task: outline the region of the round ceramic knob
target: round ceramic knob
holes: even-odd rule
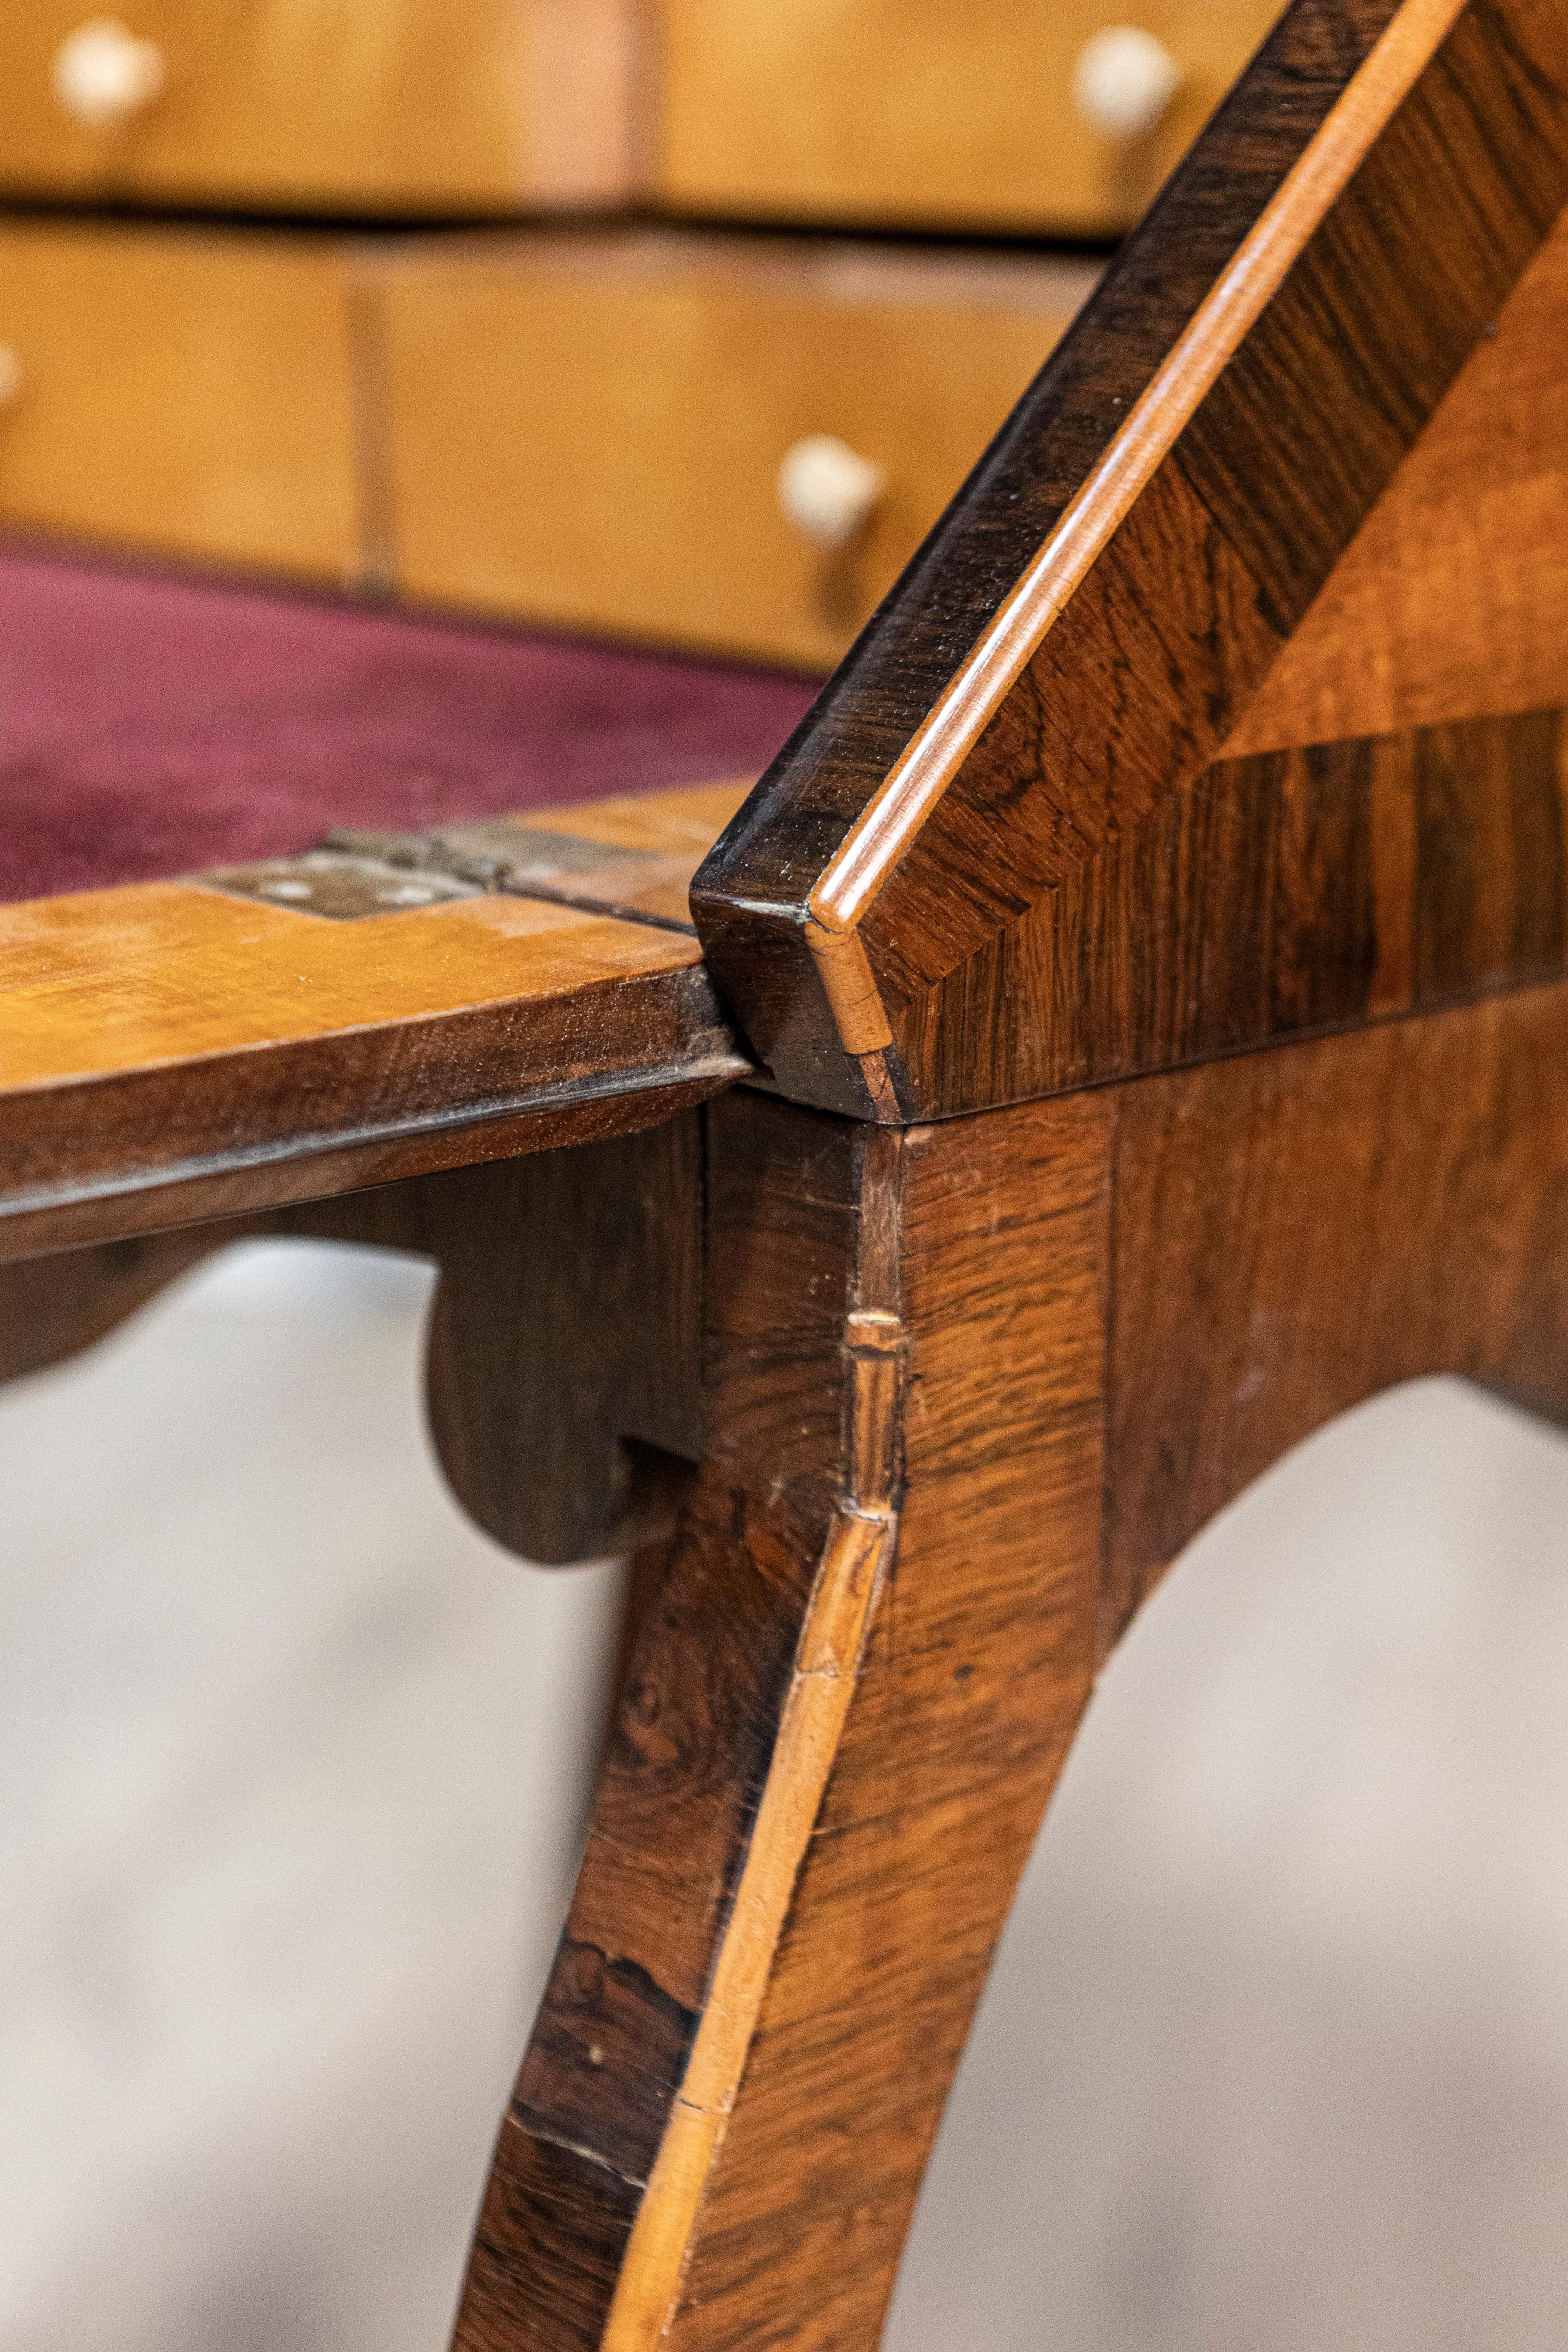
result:
[[[129,121],[158,94],[164,81],[163,54],[154,42],[136,37],[121,20],[105,16],[84,21],[61,41],[53,58],[51,79],[55,97],[63,110],[84,126],[96,130],[110,130]]]
[[[0,342],[0,406],[8,405],[17,398],[22,387],[24,373],[20,356],[15,347],[7,343]]]
[[[775,481],[779,504],[787,520],[807,539],[826,549],[845,549],[858,537],[888,485],[884,469],[834,435],[811,435],[795,441],[783,457]]]
[[[1118,26],[1100,30],[1079,50],[1071,78],[1073,100],[1079,115],[1100,131],[1121,140],[1135,139],[1152,131],[1163,118],[1182,80],[1182,69],[1175,58],[1156,37],[1136,26]]]

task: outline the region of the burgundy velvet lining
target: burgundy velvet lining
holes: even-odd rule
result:
[[[334,824],[410,828],[568,799],[711,780],[762,769],[806,708],[816,688],[796,677],[390,613],[27,551],[0,551],[0,900],[51,895],[307,848]]]

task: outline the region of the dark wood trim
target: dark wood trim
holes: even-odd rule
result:
[[[0,1263],[83,1245],[362,1191],[432,1172],[584,1144],[661,1124],[751,1073],[752,1065],[742,1055],[721,1051],[689,1067],[653,1068],[643,1084],[621,1082],[586,1089],[579,1097],[550,1087],[510,1106],[450,1111],[425,1121],[392,1115],[383,1126],[337,1138],[289,1131],[287,1097],[268,1093],[279,1124],[276,1141],[163,1160],[156,1149],[155,1098],[142,1097],[134,1104],[141,1150],[87,1173],[69,1158],[50,1162],[39,1135],[30,1139],[38,1171],[33,1186],[8,1201],[0,1193]],[[63,1151],[86,1129],[90,1146],[92,1102],[84,1085],[59,1126]],[[196,1108],[175,1081],[168,1087],[175,1115]],[[222,1108],[221,1086],[204,1107]]]
[[[654,2344],[673,2305],[773,1970],[780,1936],[855,1687],[858,1663],[891,1557],[899,1489],[899,1142],[752,1095],[734,1095],[712,1108],[708,1211],[707,1376],[710,1446],[628,1678],[574,1906],[500,2140],[456,2339],[464,2347]]]
[[[432,1260],[441,1271],[429,1328],[427,1392],[432,1437],[450,1486],[471,1517],[506,1548],[536,1563],[566,1564],[622,1552],[668,1535],[704,1445],[700,1365],[703,1187],[702,1113],[694,1108],[640,1132],[423,1175],[364,1191],[0,1265],[0,1379],[39,1370],[92,1344],[189,1266],[234,1241],[268,1236],[307,1236],[398,1249]]]

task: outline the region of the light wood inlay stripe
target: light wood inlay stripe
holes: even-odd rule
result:
[[[706,2183],[733,2107],[794,1890],[847,1717],[867,1633],[897,1534],[891,1486],[901,1324],[889,1313],[863,1310],[847,1318],[852,1492],[833,1517],[796,1654],[794,1672],[730,1923],[720,1949],[699,2029],[627,2248],[603,2340],[604,2352],[655,2352],[675,2303]]]
[[[808,938],[823,971],[837,961],[827,940],[858,926],[1033,656],[1244,341],[1369,151],[1388,125],[1461,14],[1468,0],[1406,0],[1286,177],[1080,490],[847,835],[810,896]],[[888,1039],[863,1008],[856,1012],[846,1049],[860,1053]],[[831,1003],[859,996],[859,987],[840,978],[828,991]]]

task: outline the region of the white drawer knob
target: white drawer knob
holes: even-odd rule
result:
[[[834,435],[809,435],[795,442],[785,453],[778,470],[775,487],[780,506],[787,520],[812,542],[829,549],[845,549],[860,534],[888,485],[885,470]]]
[[[1153,130],[1164,114],[1184,77],[1178,61],[1156,37],[1136,26],[1116,26],[1098,32],[1079,52],[1073,69],[1072,96],[1079,113],[1093,127],[1112,137],[1130,141]]]
[[[15,347],[0,341],[0,406],[9,405],[18,397],[23,384],[24,373],[20,356]]]
[[[110,130],[123,123],[147,105],[163,89],[165,62],[157,43],[136,37],[121,20],[105,16],[85,21],[64,38],[54,54],[51,74],[53,92],[60,107],[81,124],[95,130]]]

